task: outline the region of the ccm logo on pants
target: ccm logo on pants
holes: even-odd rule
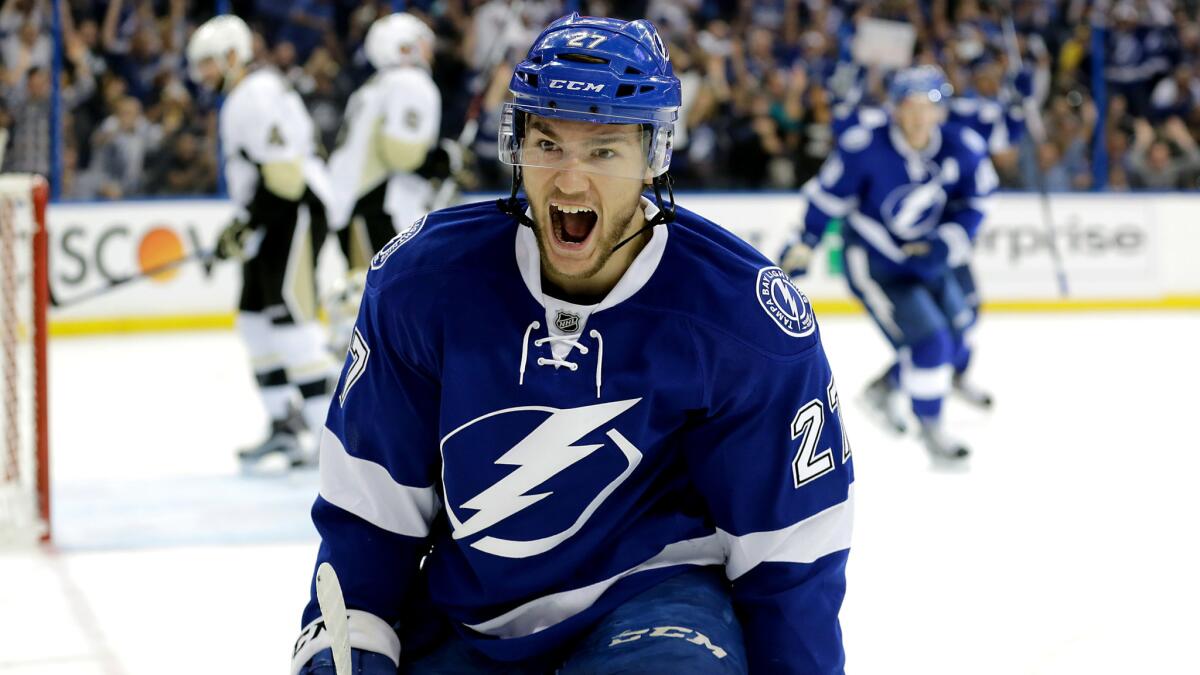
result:
[[[687,642],[705,647],[718,659],[726,658],[727,652],[723,649],[715,645],[703,634],[688,628],[669,626],[662,626],[649,629],[627,630],[613,637],[609,647],[638,640],[643,637],[656,638],[672,638],[685,639]]]

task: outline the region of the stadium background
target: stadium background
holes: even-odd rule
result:
[[[209,272],[194,264],[85,302],[70,301],[123,277],[140,274],[174,255],[195,255],[210,249],[229,212],[221,179],[215,117],[220,100],[189,82],[184,52],[190,32],[213,13],[236,12],[255,30],[255,66],[277,66],[303,96],[327,149],[335,146],[346,99],[372,72],[361,50],[365,30],[376,17],[402,8],[426,20],[438,35],[433,75],[443,93],[442,137],[458,137],[474,91],[482,96],[480,127],[465,180],[468,199],[506,188],[508,173],[494,160],[497,116],[513,62],[546,23],[567,11],[653,19],[666,39],[685,92],[672,169],[683,202],[742,235],[772,256],[801,215],[798,187],[814,173],[832,146],[835,108],[849,99],[880,103],[885,72],[850,67],[856,23],[867,17],[907,22],[916,29],[916,61],[941,64],[960,96],[989,98],[1011,108],[1030,93],[1044,118],[1045,142],[1037,145],[1028,133],[995,159],[1005,190],[984,233],[978,259],[982,286],[994,309],[1200,307],[1200,272],[1192,272],[1185,252],[1200,246],[1200,234],[1186,225],[1200,171],[1200,35],[1196,2],[1125,0],[1116,3],[1042,0],[873,0],[649,0],[634,2],[524,1],[515,18],[506,0],[361,0],[222,0],[216,4],[183,0],[7,0],[0,8],[0,123],[9,133],[3,170],[43,173],[51,178],[52,285],[65,306],[51,314],[56,334],[231,325],[236,278],[228,265]],[[835,236],[804,288],[824,312],[854,310],[840,280]],[[1054,282],[1049,230],[1036,201],[1039,173],[1052,195],[1052,218],[1070,284],[1070,298],[1062,298]],[[1019,62],[1004,38],[1003,18],[1010,13],[1018,35]],[[338,263],[325,263],[324,280],[336,280]],[[499,67],[487,62],[496,44],[502,45]]]
[[[1192,535],[1200,505],[1192,384],[1200,379],[1194,344],[1200,335],[1200,208],[1190,147],[1179,128],[1196,135],[1196,4],[1017,2],[1012,13],[1027,42],[1025,62],[1042,64],[1050,144],[1036,155],[1026,139],[980,240],[977,260],[990,311],[983,320],[975,374],[999,402],[988,415],[951,403],[950,420],[977,452],[969,472],[933,471],[916,438],[895,438],[871,423],[857,403],[845,406],[859,485],[850,585],[842,617],[851,672],[998,675],[1195,673],[1200,542]],[[315,471],[247,476],[233,450],[259,441],[266,424],[243,347],[232,329],[52,339],[50,369],[54,542],[52,549],[0,554],[1,604],[0,672],[16,675],[131,675],[286,672],[318,538],[307,515],[319,482]],[[10,133],[5,168],[55,175],[59,196],[49,209],[54,289],[64,304],[50,314],[56,334],[231,326],[237,265],[191,265],[75,305],[69,301],[176,256],[209,250],[231,211],[218,186],[212,102],[187,83],[180,53],[192,28],[217,11],[235,11],[272,35],[260,42],[259,60],[284,62],[325,132],[335,134],[343,98],[366,73],[356,47],[365,27],[388,3],[117,4],[114,9],[102,2],[60,2],[59,30],[49,2],[0,0],[3,124]],[[654,18],[668,33],[691,99],[679,168],[681,203],[731,227],[771,254],[802,208],[797,187],[830,143],[830,68],[844,58],[854,14],[920,20],[924,56],[945,64],[961,93],[969,93],[979,75],[1005,78],[998,8],[971,4],[692,3],[580,4],[581,11]],[[847,404],[893,355],[866,317],[830,315],[852,308],[837,271],[832,238],[803,286],[818,306],[824,342]],[[461,124],[480,41],[498,33],[507,3],[415,5],[437,25],[447,136]],[[1037,155],[1047,164],[1052,210],[1071,289],[1065,300],[1057,290],[1038,196],[1018,169]],[[531,15],[507,43],[520,45],[563,5],[523,2]],[[1132,172],[1156,135],[1158,169]],[[281,44],[288,37],[312,42],[306,57]],[[1027,310],[1105,309],[1058,316]],[[1186,311],[1107,311],[1152,306]]]
[[[481,159],[475,187],[496,188],[507,179],[494,164],[494,117],[513,58],[548,21],[570,10],[655,21],[666,38],[686,95],[673,171],[681,188],[794,189],[813,173],[830,148],[833,106],[845,93],[836,80],[839,65],[849,61],[855,22],[868,16],[909,22],[917,29],[917,61],[941,64],[959,94],[1008,98],[1012,85],[1001,23],[1009,0],[872,0],[651,0],[628,2],[534,0],[522,3],[519,21],[508,22],[509,3],[502,0],[383,0],[222,0],[215,5],[185,0],[6,0],[0,10],[4,103],[0,124],[10,130],[10,145],[3,169],[55,175],[55,194],[67,199],[115,199],[144,196],[220,194],[215,125],[216,99],[188,81],[183,53],[190,31],[215,12],[236,12],[255,28],[255,64],[279,67],[306,100],[326,147],[334,147],[346,98],[372,72],[360,49],[367,26],[381,14],[405,8],[429,23],[438,34],[434,78],[444,93],[443,137],[458,136],[474,86],[486,90],[482,133],[473,148]],[[1041,161],[1051,190],[1183,189],[1195,186],[1200,162],[1194,139],[1200,132],[1197,3],[1167,0],[1123,0],[1115,4],[1070,0],[1012,0],[1011,10],[1022,48],[1022,66],[1038,74],[1035,93],[1050,133],[1041,148],[1024,139],[1015,162],[1000,167],[1005,188],[1035,189],[1034,160]],[[495,73],[483,72],[494,39],[510,48]],[[869,77],[868,97],[880,92],[878,72]],[[62,133],[57,139],[50,118],[61,119]]]

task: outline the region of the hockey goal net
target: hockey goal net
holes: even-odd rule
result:
[[[47,365],[48,245],[45,216],[48,193],[46,180],[34,175],[0,174],[0,548],[49,538],[49,482],[47,420]]]

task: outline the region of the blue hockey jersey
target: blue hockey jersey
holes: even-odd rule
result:
[[[844,592],[853,498],[853,469],[836,389],[811,306],[782,271],[737,237],[683,208],[672,225],[660,225],[615,288],[598,305],[574,305],[543,293],[535,234],[501,212],[493,201],[434,212],[401,234],[376,256],[321,446],[321,488],[312,515],[322,539],[318,559],[337,568],[352,617],[352,642],[395,658],[402,646],[391,631],[426,590],[431,601],[475,647],[496,660],[521,660],[559,648],[621,602],[687,568],[719,565],[728,577],[753,672],[841,673],[844,661],[838,615]],[[321,612],[314,598],[303,614],[310,640],[299,642],[294,663],[301,664],[324,644],[311,631]]]
[[[1024,112],[1020,105],[1007,106],[1000,101],[979,96],[964,96],[951,99],[948,105],[949,111],[948,120],[960,126],[970,128],[986,140],[988,152],[992,154],[1005,151],[1018,144],[1024,132]]]
[[[881,268],[931,278],[943,273],[947,266],[965,263],[970,254],[970,244],[985,216],[989,197],[998,186],[998,178],[987,155],[987,143],[973,130],[951,123],[934,129],[930,143],[921,152],[911,148],[883,111],[873,108],[842,119],[837,148],[828,158],[817,175],[808,181],[801,190],[806,198],[802,241],[815,248],[833,218],[844,218],[847,226],[843,231],[846,246],[861,245]]]

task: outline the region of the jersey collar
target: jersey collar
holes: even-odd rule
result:
[[[615,306],[631,297],[647,283],[657,268],[665,251],[669,231],[665,224],[658,224],[653,229],[651,239],[635,258],[617,283],[601,302],[594,306],[593,313]],[[523,280],[534,299],[545,308],[549,304],[562,303],[546,296],[542,289],[539,251],[536,236],[530,227],[518,226],[515,245],[516,260]],[[646,219],[651,220],[660,209],[650,200],[643,195],[641,203]],[[531,209],[527,209],[526,215],[532,217]]]
[[[930,133],[930,140],[924,149],[918,151],[910,146],[897,124],[893,122],[889,126],[889,134],[894,147],[907,158],[929,159],[935,156],[938,152],[942,143],[941,125],[935,125]]]

